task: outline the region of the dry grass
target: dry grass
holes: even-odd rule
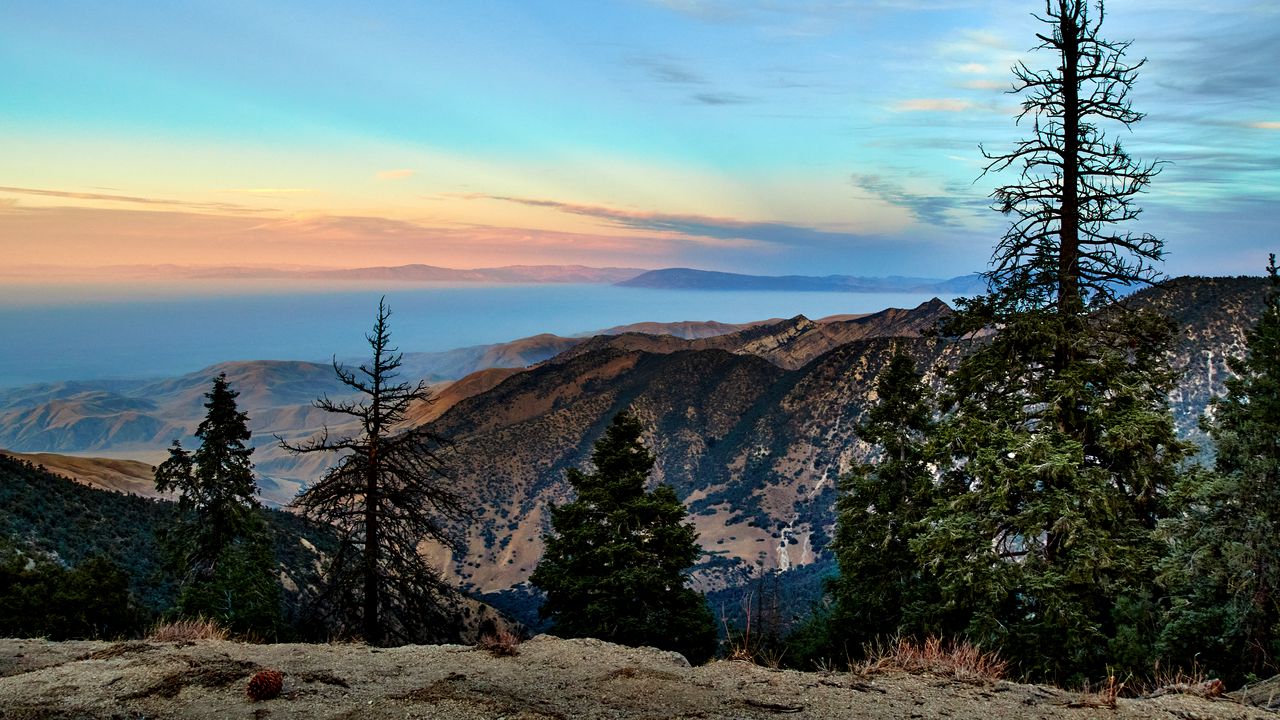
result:
[[[1163,668],[1157,663],[1151,679],[1135,688],[1136,694],[1141,697],[1155,697],[1167,694],[1187,694],[1208,698],[1219,697],[1224,693],[1225,687],[1221,680],[1209,678],[1202,668],[1195,664],[1190,670]]]
[[[884,646],[869,648],[866,661],[854,670],[864,674],[887,671],[902,671],[912,673],[926,673],[972,683],[986,683],[1001,680],[1006,676],[1007,664],[996,652],[984,652],[979,648],[967,642],[955,641],[944,644],[940,638],[930,637],[921,642],[903,637]]]
[[[227,640],[229,632],[213,620],[200,617],[192,619],[183,619],[157,624],[148,635],[146,639],[157,642],[177,642],[201,640]]]
[[[725,660],[745,662],[772,669],[780,669],[786,652],[786,646],[760,639],[758,632],[753,638],[753,620],[754,614],[751,604],[754,591],[746,594],[742,601],[745,623],[741,632],[737,632],[730,624],[726,611],[721,607],[720,620],[725,632]]]
[[[485,634],[481,637],[477,647],[485,650],[495,657],[515,656],[519,654],[518,647],[522,640],[516,633],[504,628]]]
[[[1125,682],[1117,682],[1116,676],[1112,675],[1107,680],[1098,690],[1092,690],[1087,681],[1080,691],[1080,699],[1066,704],[1068,708],[1116,709],[1118,696],[1124,691]]]

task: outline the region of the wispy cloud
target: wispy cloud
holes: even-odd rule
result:
[[[959,113],[966,112],[979,108],[977,104],[971,101],[955,98],[917,98],[899,101],[890,107],[894,112],[936,112]]]
[[[737,254],[752,243],[700,243],[656,233],[644,237],[477,225],[432,226],[411,221],[377,216],[305,214],[263,222],[262,218],[164,209],[67,207],[6,207],[0,198],[0,238],[24,238],[23,243],[0,241],[8,263],[21,265],[210,264],[210,247],[218,248],[217,258],[235,257],[238,265],[290,265],[305,257],[310,265],[350,266],[355,258],[366,265],[420,263],[460,267],[484,265],[533,264],[662,265],[682,257],[691,259],[728,250]]]
[[[662,83],[681,85],[696,85],[707,84],[708,80],[701,74],[690,68],[684,63],[674,58],[667,56],[636,56],[627,59],[627,63],[643,70],[649,79]]]
[[[832,231],[793,223],[749,221],[729,218],[650,212],[629,211],[606,207],[582,205],[549,200],[499,196],[480,196],[490,199],[552,209],[571,214],[596,218],[616,227],[673,234],[700,239],[702,243],[711,242],[717,245],[776,249],[837,246],[856,247],[861,243],[876,241],[880,239],[855,233]]]
[[[970,80],[959,83],[960,87],[967,89],[989,91],[1006,91],[1011,88],[1011,83],[1007,81],[1002,82],[993,80]]]
[[[704,74],[689,67],[687,63],[674,57],[662,55],[632,57],[625,60],[626,64],[642,69],[649,80],[665,85],[691,88],[713,85],[712,81]],[[756,102],[757,98],[733,92],[710,88],[687,95],[687,99],[699,104],[713,106],[739,105]]]
[[[275,212],[271,209],[251,207],[237,204],[178,200],[100,193],[92,193],[44,189],[0,186],[0,192],[36,196],[79,200],[118,202],[134,204],[166,206],[217,212],[246,213]]]
[[[308,194],[318,192],[314,189],[302,188],[233,188],[223,190],[220,192],[255,195],[289,195]]]
[[[703,104],[715,106],[747,104],[753,102],[753,98],[733,93],[697,93],[691,96],[696,101]]]
[[[377,172],[375,175],[376,180],[388,181],[406,179],[415,175],[416,171],[412,169],[391,169]]]
[[[281,237],[305,236],[328,241],[347,241],[376,238],[400,238],[421,236],[427,233],[427,228],[412,222],[376,216],[352,216],[317,213],[307,213],[270,221],[247,228],[249,232],[264,231],[268,236],[275,235]]]
[[[962,188],[948,188],[945,194],[935,195],[911,192],[898,183],[881,175],[854,173],[850,178],[853,185],[888,203],[907,209],[919,222],[933,226],[954,226],[958,224],[956,215],[961,211],[987,210],[987,201],[969,197],[973,193]]]
[[[655,4],[676,12],[694,17],[702,20],[715,22],[738,21],[749,11],[747,2],[738,3],[726,2],[716,0],[654,0]]]
[[[1248,127],[1255,129],[1272,130],[1280,130],[1280,121],[1262,121],[1256,122],[1248,123]]]
[[[1237,15],[1224,21],[1210,22],[1203,32],[1195,36],[1157,38],[1154,43],[1151,81],[1157,86],[1169,90],[1188,93],[1208,100],[1267,101],[1280,91],[1280,75],[1274,71],[1280,64],[1280,26],[1273,22],[1263,22]],[[1212,37],[1214,42],[1206,42],[1206,37]]]
[[[980,7],[985,5],[981,0],[806,0],[802,2],[785,2],[778,0],[650,0],[655,4],[673,11],[708,22],[727,23],[741,23],[763,16],[778,21],[790,20],[814,29],[813,20],[831,20],[863,14],[870,10],[885,9],[915,11],[931,11]]]

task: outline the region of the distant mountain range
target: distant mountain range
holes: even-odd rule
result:
[[[639,268],[593,267],[574,265],[519,265],[490,268],[458,269],[419,264],[338,269],[308,267],[216,266],[126,265],[85,268],[58,266],[17,266],[0,270],[0,278],[11,277],[30,279],[58,278],[91,280],[108,282],[126,280],[266,280],[329,281],[460,282],[525,284],[560,283],[608,284],[631,278],[647,271]]]
[[[22,266],[0,271],[0,277],[79,279],[100,281],[149,280],[261,280],[419,283],[559,284],[610,284],[635,288],[758,291],[901,292],[953,295],[981,293],[986,287],[978,275],[970,275],[947,279],[894,276],[884,277],[865,277],[841,275],[819,276],[761,276],[681,268],[651,270],[621,267],[592,267],[576,265],[522,265],[469,269],[458,269],[419,264],[339,269],[299,267],[185,266],[171,265],[124,265],[93,268],[73,268],[53,266]]]
[[[762,276],[679,268],[670,268],[650,271],[616,283],[624,287],[667,289],[760,291],[813,291],[877,293],[881,292],[928,293],[943,295],[977,294],[986,290],[985,281],[978,275],[966,275],[944,280],[925,278],[894,276],[884,277],[864,277],[843,275],[815,276],[790,275],[786,276]]]
[[[970,347],[924,334],[952,310],[938,298],[913,308],[812,320],[802,316],[737,325],[715,323],[639,324],[580,339],[549,335],[443,353],[405,355],[409,375],[459,378],[438,384],[436,403],[413,408],[411,423],[429,423],[451,442],[450,457],[456,485],[471,498],[476,517],[460,528],[467,549],[456,556],[439,547],[430,553],[454,578],[479,591],[499,592],[524,582],[540,555],[548,504],[569,497],[564,471],[586,464],[592,445],[615,412],[633,406],[651,429],[645,440],[659,457],[654,479],[670,483],[688,506],[706,554],[697,572],[700,588],[716,591],[741,587],[764,570],[810,567],[811,580],[827,562],[838,479],[870,452],[853,430],[874,395],[874,378],[897,346],[913,354],[931,384]],[[274,446],[273,433],[297,440],[329,420],[306,403],[324,392],[339,400],[330,367],[310,363],[251,362],[222,364],[179,378],[141,383],[59,383],[0,392],[0,447],[24,451],[126,456],[151,462],[175,436],[187,438],[202,414],[201,397],[214,373],[225,370],[251,419],[264,495],[278,504],[325,469],[323,463],[291,457]],[[1244,335],[1261,313],[1266,282],[1259,278],[1179,278],[1123,300],[1165,311],[1177,328],[1171,359],[1182,375],[1171,400],[1180,434],[1196,437],[1196,420],[1231,375],[1225,359],[1244,352]],[[136,488],[138,466],[119,467],[95,480],[93,465],[49,459],[61,472],[100,487]]]
[[[288,503],[303,484],[326,470],[330,459],[317,455],[299,459],[278,448],[275,435],[294,441],[308,437],[327,424],[333,433],[353,432],[356,428],[311,407],[311,401],[324,394],[336,400],[346,397],[347,388],[337,382],[330,364],[298,361],[241,361],[221,363],[177,377],[148,380],[69,381],[0,389],[0,447],[16,453],[64,453],[24,457],[91,486],[151,495],[142,485],[150,481],[150,466],[167,457],[166,449],[175,438],[187,443],[204,414],[203,401],[211,378],[223,372],[240,395],[238,405],[249,413],[263,499],[274,506]],[[403,377],[435,382],[436,401],[411,411],[413,422],[432,421],[462,399],[488,390],[510,375],[588,341],[590,337],[566,337],[544,334],[504,343],[474,346],[441,352],[404,354]],[[739,331],[753,324],[685,321],[667,324],[650,322],[608,328],[598,334],[616,336],[645,332],[681,338],[701,338]],[[120,463],[122,457],[147,463]]]

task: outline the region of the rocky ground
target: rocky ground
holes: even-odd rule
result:
[[[440,719],[637,718],[937,718],[995,720],[1002,718],[1109,718],[1203,720],[1276,717],[1272,712],[1229,698],[1208,699],[1170,692],[1151,699],[1120,699],[1114,709],[1099,705],[1097,695],[1007,682],[966,682],[925,674],[779,671],[730,660],[691,668],[680,655],[647,648],[633,649],[592,640],[561,640],[541,635],[518,646],[516,655],[500,656],[469,646],[415,646],[381,649],[354,644],[308,645],[301,644],[255,645],[221,641],[111,643],[0,639],[0,718],[254,718],[435,718]],[[276,699],[254,702],[245,695],[249,678],[260,669],[276,669],[284,673],[283,691]],[[1264,706],[1271,697],[1251,697]]]

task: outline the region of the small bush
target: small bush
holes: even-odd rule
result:
[[[1157,663],[1149,681],[1135,686],[1135,693],[1142,697],[1155,697],[1167,694],[1187,694],[1208,698],[1219,697],[1225,693],[1225,685],[1222,680],[1210,677],[1199,665],[1193,664],[1190,670],[1166,668]]]
[[[483,635],[477,645],[478,648],[485,650],[495,657],[515,656],[519,654],[518,646],[522,640],[517,634],[507,629],[503,628]]]
[[[198,617],[193,619],[180,619],[159,624],[152,629],[148,636],[149,640],[157,642],[177,642],[201,640],[226,640],[228,636],[228,631],[214,620]]]
[[[939,637],[930,637],[921,642],[906,638],[901,638],[882,647],[872,647],[867,650],[867,659],[860,668],[855,668],[865,673],[888,671],[903,671],[913,673],[927,673],[967,682],[985,683],[1004,679],[1009,665],[995,652],[986,652],[966,641],[954,641],[944,645]]]

